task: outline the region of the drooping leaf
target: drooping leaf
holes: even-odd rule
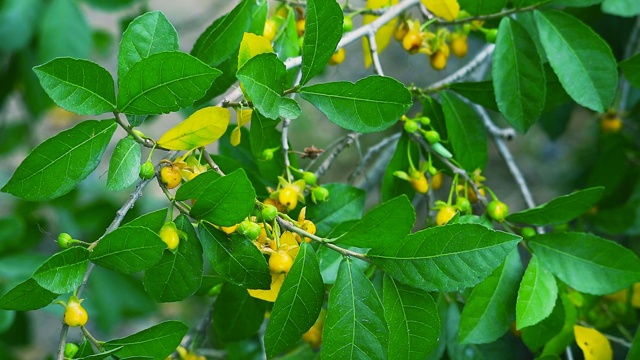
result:
[[[535,11],[535,18],[539,32],[540,40],[547,54],[548,59],[553,69],[567,93],[579,104],[598,112],[605,112],[611,104],[615,95],[618,80],[615,60],[608,44],[591,29],[579,20],[563,12],[555,11]]]
[[[164,52],[151,55],[134,64],[120,82],[120,86],[117,101],[117,106],[120,113],[139,115],[151,115],[172,112],[190,106],[204,95],[216,78],[222,73],[218,70],[210,67],[196,58],[181,52]]]
[[[498,107],[509,124],[522,133],[526,132],[537,120],[542,112],[544,104],[546,88],[543,66],[533,41],[524,27],[514,20],[505,16],[500,23],[493,59],[492,73],[496,99]]]
[[[349,258],[345,258],[341,263],[336,282],[329,294],[329,302],[327,315],[323,329],[322,338],[321,359],[327,359],[346,358],[351,359],[386,359],[387,352],[388,332],[382,304],[371,282]]]
[[[530,240],[529,244],[531,248],[545,266],[562,281],[578,291],[596,295],[610,294],[640,281],[640,259],[631,251],[612,241],[601,238],[591,234],[566,232],[564,233],[550,233],[536,236]]]
[[[576,342],[581,349],[583,353],[585,360],[613,360],[613,351],[609,340],[606,336],[595,329],[578,325],[574,325],[574,333]]]
[[[428,291],[455,291],[475,285],[491,274],[504,260],[521,238],[515,235],[488,229],[482,225],[474,224],[454,224],[432,228],[428,228],[409,235],[402,241],[394,242],[381,249],[372,249],[367,255],[373,263],[383,268],[389,275],[406,284]]]
[[[460,6],[457,0],[421,0],[422,4],[431,12],[436,16],[444,19],[448,21],[452,21],[457,18],[460,10]]]
[[[219,275],[232,284],[240,286],[249,289],[269,289],[271,281],[271,277],[267,263],[262,254],[254,244],[244,236],[236,234],[231,239],[223,232],[206,223],[201,223],[198,227],[198,232],[203,248],[204,252],[208,259],[211,266]]]
[[[165,358],[175,350],[180,343],[183,337],[187,332],[189,328],[183,323],[178,321],[166,321],[126,337],[121,338],[108,341],[103,344],[106,350],[110,350],[119,347],[123,347],[115,353],[120,359],[133,356],[142,357],[150,357],[156,360]]]
[[[637,1],[631,0],[604,0],[602,3],[602,12],[608,14],[625,17],[631,17],[636,16],[640,14],[640,5]]]
[[[520,284],[516,306],[516,320],[517,328],[519,329],[537,324],[549,316],[553,310],[555,305],[558,292],[557,285],[554,276],[544,265],[539,262],[538,258],[534,253],[529,263]]]
[[[192,295],[197,291],[200,286],[202,280],[203,270],[202,247],[198,239],[195,231],[188,218],[181,214],[174,221],[178,230],[186,233],[186,239],[181,238],[176,253],[165,250],[159,262],[145,272],[143,283],[146,291],[152,298],[158,302],[170,302],[183,300]]]
[[[121,190],[133,184],[139,177],[141,158],[141,145],[131,138],[125,137],[119,141],[115,148],[110,160],[106,186],[108,190],[117,191]]]
[[[111,270],[125,274],[131,274],[148,269],[157,263],[162,257],[163,252],[167,246],[160,238],[158,234],[144,227],[134,226],[121,227],[106,235],[93,250],[89,258],[93,263]]]
[[[266,355],[270,358],[288,350],[295,346],[301,337],[315,322],[320,312],[324,298],[324,286],[315,252],[309,243],[302,242],[294,263],[287,275],[273,307],[264,337]]]
[[[397,196],[404,195],[411,199],[416,193],[410,183],[393,175],[397,171],[407,171],[410,165],[409,160],[409,155],[415,164],[419,162],[418,153],[418,147],[410,139],[410,135],[403,131],[398,141],[393,155],[387,166],[382,180],[381,193],[381,197],[382,201],[387,201]]]
[[[249,295],[246,289],[225,282],[220,293],[217,297],[213,308],[212,321],[212,327],[217,337],[226,342],[232,342],[246,339],[257,333],[265,319],[266,303]]]
[[[68,293],[76,290],[81,283],[88,265],[89,251],[82,247],[75,246],[57,253],[44,262],[33,275],[33,278],[41,287],[54,293],[61,294]]]
[[[39,285],[35,279],[30,278],[16,286],[0,297],[0,309],[6,310],[25,311],[37,310],[48,305],[59,296],[57,294],[52,292]]]
[[[365,193],[363,190],[340,183],[332,183],[323,185],[330,193],[328,201],[315,204],[308,204],[306,217],[313,220],[317,228],[317,236],[325,236],[337,225],[342,222],[360,219],[363,213],[365,198]]]
[[[2,191],[9,193],[28,201],[42,201],[52,199],[64,195],[73,189],[77,184],[88,176],[97,167],[104,152],[117,126],[113,120],[89,120],[80,123],[72,128],[61,132],[38,145],[22,162]]]
[[[69,111],[82,115],[97,115],[113,111],[115,107],[115,93],[113,79],[106,69],[91,61],[64,57],[54,59],[40,66],[34,67],[34,71],[38,77],[42,86],[52,100],[59,106]]]
[[[460,7],[472,15],[485,15],[497,13],[505,7],[507,3],[507,0],[458,0]]]
[[[388,354],[390,359],[424,359],[436,348],[440,334],[440,320],[436,303],[429,293],[408,286],[398,282],[386,274],[383,280],[383,297],[384,313],[388,328],[389,337]]]
[[[39,62],[42,63],[53,59],[57,57],[71,57],[81,59],[88,59],[92,44],[92,40],[91,29],[78,3],[72,0],[53,0],[47,8],[43,18],[39,21],[38,50],[38,54]]]
[[[305,29],[302,48],[302,62],[301,67],[302,77],[299,85],[303,85],[323,70],[332,56],[342,36],[343,16],[343,12],[340,6],[336,1],[330,0],[308,0],[307,3]]]
[[[209,221],[221,226],[231,226],[241,222],[244,218],[248,216],[255,204],[255,191],[245,172],[241,168],[222,177],[214,172],[208,172],[201,174],[185,185],[197,180],[192,186],[182,186],[175,195],[177,200],[197,199],[197,201],[191,209],[190,215],[195,218]]]
[[[355,246],[362,248],[382,248],[393,242],[400,241],[409,234],[415,223],[415,211],[409,200],[406,196],[400,196],[383,203],[370,210],[367,214],[348,231],[336,241],[337,244]]]
[[[487,162],[488,156],[487,141],[483,124],[481,120],[473,109],[456,95],[446,91],[441,93],[443,110],[445,116],[448,138],[453,148],[455,158],[466,171],[473,171],[477,169],[483,169]]]
[[[471,293],[462,312],[459,328],[459,337],[460,343],[470,343],[479,344],[493,342],[502,336],[507,330],[515,318],[514,307],[516,299],[518,284],[523,272],[522,264],[517,249],[514,248],[501,265],[497,268],[484,280],[475,287]]]
[[[628,80],[630,84],[637,88],[640,88],[640,52],[630,57],[619,63],[619,67],[622,72],[627,80]]]
[[[158,11],[152,12],[148,12],[135,18],[129,24],[123,34],[120,43],[118,55],[118,77],[121,81],[134,64],[154,54],[165,52],[179,51],[178,35],[175,29],[162,12]],[[118,84],[122,87],[122,81]]]
[[[555,198],[547,203],[540,205],[536,207],[511,214],[506,218],[510,221],[540,226],[560,224],[565,223],[572,220],[588,211],[591,207],[599,201],[604,191],[604,187],[593,187]]]
[[[37,24],[42,8],[42,4],[41,0],[9,0],[3,2],[2,8],[0,8],[0,48],[4,54],[15,51],[26,46],[37,28]]]
[[[377,51],[379,54],[386,49],[392,37],[398,20],[394,18],[379,28],[375,33],[375,39]],[[381,9],[381,8],[397,4],[399,0],[367,0],[366,7],[368,9]],[[363,47],[363,51],[365,68],[369,68],[372,63],[372,60],[369,41],[364,36],[362,41]],[[363,17],[363,25],[366,25],[376,20],[378,16],[369,14],[365,14]]]
[[[344,81],[320,84],[304,87],[300,91],[301,97],[311,103],[328,117],[335,124],[349,130],[366,133],[382,131],[395,124],[398,120],[409,108],[412,104],[411,95],[403,84],[392,78],[382,76],[372,75],[353,83]]]
[[[253,0],[241,0],[235,8],[229,13],[215,20],[198,38],[190,54],[210,65],[215,67],[233,55],[237,50],[245,32],[249,31],[252,20],[252,14],[258,3]]]
[[[228,126],[230,119],[230,110],[217,106],[213,106],[200,109],[195,112],[186,119],[163,134],[158,141],[158,145],[167,149],[174,150],[190,150],[199,147],[205,147],[221,137],[225,132]]]

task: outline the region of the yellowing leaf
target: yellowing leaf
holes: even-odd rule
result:
[[[452,21],[456,19],[460,11],[460,7],[457,0],[421,0],[422,4],[432,13],[436,16],[444,19],[450,21]]]
[[[164,148],[172,150],[189,150],[208,145],[221,137],[227,129],[230,119],[230,113],[228,109],[219,107],[206,107],[195,112],[185,120],[165,133],[158,141],[158,145]]]
[[[243,109],[241,110],[236,112],[237,118],[237,122],[239,127],[243,126],[249,122],[251,121],[252,111],[252,109]]]
[[[257,55],[264,53],[273,52],[273,48],[271,44],[267,39],[262,36],[250,33],[245,32],[242,40],[240,46],[238,58],[238,69],[240,69],[248,60]]]
[[[272,281],[271,286],[269,290],[248,290],[249,294],[253,297],[267,301],[271,302],[275,302],[276,299],[284,280],[285,276],[284,274],[277,274],[271,273]]]
[[[388,46],[394,31],[397,22],[397,18],[395,18],[383,26],[377,31],[375,36],[376,42],[376,47],[379,54]],[[378,9],[397,4],[399,0],[368,0],[366,6],[367,9]],[[367,37],[362,37],[365,67],[368,68],[372,62],[369,43]],[[363,15],[363,24],[367,24],[372,22],[379,16],[371,15]]]
[[[574,333],[577,344],[582,349],[585,360],[611,360],[613,357],[613,352],[609,340],[601,333],[595,329],[574,325]]]
[[[233,129],[231,134],[230,137],[230,142],[233,147],[234,145],[234,147],[239,145],[241,140],[241,132],[240,127],[237,127]]]
[[[604,296],[610,300],[614,302],[619,302],[626,303],[628,299],[628,289],[624,289],[615,293]],[[640,308],[640,282],[634,284],[633,287],[631,299],[631,305],[635,308]]]

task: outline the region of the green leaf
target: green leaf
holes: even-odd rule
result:
[[[428,228],[409,235],[402,241],[394,242],[381,249],[372,249],[367,255],[373,263],[383,268],[389,275],[406,284],[428,291],[455,291],[475,285],[491,274],[504,260],[521,239],[519,236],[489,229],[481,225],[475,224],[454,224],[450,225]]]
[[[5,310],[28,311],[40,309],[48,305],[59,296],[58,295],[40,286],[35,279],[30,278],[16,286],[0,297],[0,309]]]
[[[501,265],[497,268],[484,280],[475,287],[468,298],[462,313],[459,328],[459,337],[460,343],[472,343],[477,344],[493,342],[502,336],[508,329],[515,317],[514,310],[519,282],[523,273],[522,263],[516,247],[515,247]]]
[[[42,287],[54,293],[61,294],[72,292],[79,287],[85,274],[88,264],[89,251],[81,247],[72,247],[63,251],[57,253],[44,262],[33,275],[33,279]]]
[[[107,11],[113,11],[121,9],[135,4],[139,0],[84,0],[84,2],[95,8]]]
[[[218,338],[225,342],[231,342],[243,340],[249,338],[258,332],[265,318],[266,302],[253,297],[244,288],[227,283],[225,283],[222,288],[221,292],[217,297],[213,308],[212,323],[213,330]]]
[[[558,6],[577,7],[587,7],[596,4],[600,3],[604,0],[552,0],[548,3]]]
[[[384,313],[388,328],[389,338],[388,352],[389,358],[401,360],[410,359],[426,359],[428,354],[436,348],[440,334],[440,320],[436,303],[429,293],[408,286],[398,282],[386,274],[383,280],[383,297]]]
[[[565,307],[563,304],[563,297],[557,295],[552,304],[552,311],[546,318],[534,325],[522,328],[521,337],[523,341],[531,350],[536,352],[562,330],[565,320]],[[574,308],[572,312],[576,312]]]
[[[323,185],[330,193],[328,201],[316,204],[309,203],[307,209],[306,217],[313,220],[316,226],[318,236],[326,236],[334,227],[342,222],[361,219],[364,207],[365,193],[363,190],[340,183],[332,183]]]
[[[530,209],[525,210],[512,214],[507,217],[507,221],[514,222],[523,223],[540,226],[561,224],[572,220],[588,211],[591,207],[599,201],[602,196],[604,189],[603,187],[595,187],[577,191],[570,194],[558,197],[549,202]]]
[[[131,138],[125,137],[118,142],[115,148],[109,164],[109,169],[106,186],[108,190],[117,191],[124,189],[134,183],[139,179],[139,175],[141,159],[141,145]]]
[[[507,4],[507,0],[458,0],[461,8],[465,10],[472,15],[485,15],[497,13],[501,11]]]
[[[178,35],[175,29],[162,12],[158,11],[152,11],[144,14],[135,18],[127,27],[122,36],[120,43],[118,55],[118,78],[122,80],[129,71],[133,65],[153,54],[164,52],[171,52],[179,50]],[[122,87],[121,81],[118,86]]]
[[[412,97],[403,84],[392,78],[381,76],[374,75],[358,80],[355,84],[345,81],[326,83],[303,87],[300,91],[301,97],[311,103],[328,117],[335,124],[348,130],[365,133],[382,131],[395,124],[398,120],[412,105]]]
[[[191,209],[190,215],[197,219],[206,220],[221,226],[231,226],[240,222],[247,217],[255,205],[255,201],[256,193],[244,170],[239,169],[221,177],[217,176],[214,172],[209,172],[201,174],[185,185],[193,181],[198,180],[193,186],[187,187],[183,191],[182,186],[176,194],[176,199],[180,200],[193,199],[197,199],[197,201]],[[191,190],[197,187],[199,193],[195,193]]]
[[[98,265],[111,270],[125,274],[130,274],[149,269],[160,260],[167,245],[160,238],[158,234],[145,227],[133,226],[125,226],[117,229],[103,237],[90,255],[89,260]]]
[[[415,211],[409,199],[405,196],[400,196],[381,204],[372,209],[357,223],[347,232],[336,241],[336,244],[354,246],[362,248],[382,248],[393,242],[402,241],[403,238],[409,234],[414,225],[416,218]]]
[[[278,58],[283,61],[291,57],[297,57],[300,53],[301,47],[299,41],[299,37],[297,32],[295,15],[295,11],[289,11],[281,26],[281,30],[279,30],[273,43],[274,51],[278,54]],[[296,73],[297,69],[295,69]]]
[[[240,286],[249,289],[262,289],[266,290],[270,288],[271,281],[271,277],[267,263],[264,257],[258,248],[247,237],[236,234],[232,235],[231,239],[223,232],[206,223],[200,223],[198,230],[199,236],[205,253],[211,266],[219,275],[232,284]]]
[[[159,233],[160,229],[164,225],[167,215],[168,209],[164,208],[145,214],[126,223],[121,226],[133,226],[144,227],[149,229],[154,232]]]
[[[619,63],[619,67],[622,72],[631,85],[635,87],[640,89],[640,52],[630,57]]]
[[[327,315],[323,329],[321,355],[322,359],[338,358],[351,359],[386,359],[387,352],[388,332],[387,326],[384,316],[384,309],[373,285],[360,269],[352,263],[352,259],[346,258],[341,263],[336,282],[330,291]]]
[[[636,331],[635,335],[631,344],[631,346],[627,355],[626,360],[632,360],[637,358],[640,357],[640,332]]]
[[[544,104],[546,88],[543,67],[534,43],[526,29],[514,20],[505,16],[500,23],[496,46],[493,56],[493,84],[495,88],[495,94],[498,107],[509,124],[522,133],[526,132],[536,121],[540,117]]]
[[[555,334],[552,338],[543,343],[544,347],[542,352],[542,356],[549,355],[558,355],[565,351],[566,347],[570,345],[575,341],[574,330],[574,326],[577,322],[578,318],[578,312],[575,306],[566,294],[562,294],[561,297],[564,310],[564,317],[560,331]],[[556,305],[556,307],[560,307],[560,305]]]
[[[310,244],[302,242],[297,256],[283,283],[277,298],[274,304],[264,337],[265,349],[268,359],[291,349],[298,343],[302,335],[312,327],[319,315],[324,299],[324,286],[315,252]]]
[[[636,1],[632,0],[604,0],[602,3],[602,12],[608,14],[624,17],[631,17],[636,16],[640,14],[640,3]]]
[[[161,360],[173,352],[180,343],[183,337],[187,333],[188,328],[184,323],[177,321],[166,321],[149,328],[123,338],[111,340],[103,344],[106,350],[110,350],[122,346],[122,348],[115,353],[119,358],[123,358],[133,356],[149,356],[156,360]]]
[[[123,348],[121,347],[117,347],[117,348],[91,355],[78,357],[78,353],[72,358],[75,360],[101,360],[107,358],[112,354],[114,354],[121,349]],[[91,346],[90,344],[89,347]]]
[[[36,147],[22,162],[2,191],[9,193],[28,201],[41,201],[53,199],[68,193],[81,181],[96,169],[117,125],[113,120],[87,120],[48,139]]]
[[[323,246],[318,249],[317,254],[323,280],[324,284],[334,284],[336,280],[340,264],[343,258],[342,254]],[[358,260],[354,260],[354,266],[359,266],[364,273],[370,266],[370,264],[366,262]],[[364,253],[364,249],[353,247],[345,247],[348,250]]]
[[[456,95],[446,91],[441,93],[442,104],[446,122],[446,127],[449,140],[453,148],[454,157],[464,169],[471,172],[477,169],[483,169],[487,162],[488,157],[487,142],[483,123],[474,110]]]
[[[92,45],[91,29],[77,2],[72,0],[53,0],[50,4],[39,24],[38,53],[39,62],[42,63],[58,57],[62,57],[67,56],[75,58],[84,59],[88,58]]]
[[[561,280],[578,291],[596,295],[609,294],[630,286],[636,282],[640,281],[640,259],[631,251],[614,242],[591,234],[566,232],[568,233],[550,233],[536,236],[530,240],[529,245],[542,263]]]
[[[0,49],[4,53],[9,53],[20,49],[28,45],[37,27],[39,16],[42,10],[42,0],[8,0],[3,2],[0,8]]]
[[[183,300],[194,294],[199,288],[202,281],[203,270],[202,247],[195,232],[191,223],[187,217],[181,214],[174,221],[178,230],[183,232],[187,235],[185,239],[181,239],[176,252],[165,250],[159,262],[145,272],[143,283],[146,291],[152,298],[158,302],[170,302]]]
[[[471,101],[488,109],[499,111],[494,92],[494,88],[493,81],[489,80],[488,81],[474,82],[463,82],[450,84],[448,88]]]
[[[537,256],[533,254],[519,286],[516,308],[516,320],[517,328],[520,329],[537,324],[549,316],[553,310],[558,293],[557,285],[553,274],[542,264],[538,260]]]
[[[282,95],[284,88],[284,83],[286,75],[286,67],[277,57],[276,53],[264,53],[255,56],[248,60],[237,72],[237,77],[243,85],[244,89],[258,111],[268,118],[277,119],[280,114],[280,108],[284,102]]]
[[[210,67],[196,58],[181,52],[164,52],[151,55],[134,64],[126,75],[121,79],[117,102],[119,112],[127,114],[140,115],[151,115],[172,112],[190,106],[204,95],[215,79],[222,73],[218,70]]]
[[[410,183],[393,175],[397,171],[406,171],[410,168],[409,157],[410,156],[415,165],[419,162],[418,153],[418,147],[412,142],[409,134],[403,131],[397,143],[392,157],[386,169],[382,180],[381,191],[381,197],[383,202],[404,194],[410,199],[414,197],[415,192]]]
[[[252,0],[242,0],[231,12],[217,19],[199,36],[191,52],[191,54],[201,60],[205,63],[215,67],[230,57],[239,47],[244,33],[248,31],[251,25],[253,9],[258,6],[256,1]]]
[[[305,29],[302,48],[302,60],[301,69],[302,77],[300,81],[301,86],[305,84],[324,69],[335,51],[338,44],[342,36],[343,18],[343,12],[340,6],[336,1],[330,0],[309,0],[307,3]]]
[[[82,115],[97,115],[115,111],[115,93],[113,79],[106,69],[91,61],[71,58],[56,58],[42,65],[33,68],[42,86],[51,99],[59,106],[69,111]]]
[[[548,59],[553,69],[567,93],[579,104],[598,112],[605,112],[613,101],[617,87],[618,79],[615,59],[610,48],[606,42],[590,28],[579,20],[565,13],[557,11],[547,11],[543,12],[535,11],[535,18],[539,32],[540,40],[547,54]]]

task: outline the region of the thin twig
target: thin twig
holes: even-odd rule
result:
[[[438,23],[442,25],[452,25],[468,23],[474,21],[480,21],[496,19],[506,17],[516,13],[532,11],[538,8],[542,5],[548,1],[529,6],[520,8],[516,8],[507,10],[497,13],[485,15],[480,15],[466,18],[458,20],[450,21],[439,20]]]
[[[605,337],[611,341],[619,344],[627,348],[631,348],[632,344],[624,339],[607,334],[604,334]]]
[[[281,141],[282,145],[282,151],[284,162],[285,168],[285,172],[287,176],[287,181],[292,181],[292,178],[290,170],[291,162],[290,164],[289,153],[288,130],[292,119],[287,118],[283,118],[282,125]],[[302,71],[298,71],[294,84],[297,84],[300,80],[302,76]],[[290,93],[288,98],[294,99],[296,94],[297,93]]]
[[[381,65],[377,49],[377,46],[375,38],[375,32],[371,32],[367,34],[367,39],[369,44],[370,54],[374,66],[374,70],[377,75],[384,76],[384,72]]]
[[[376,155],[382,150],[388,146],[393,145],[399,138],[402,132],[399,132],[387,137],[382,140],[376,145],[369,148],[365,154],[361,159],[358,165],[354,171],[350,174],[348,178],[348,182],[351,183],[363,172],[363,170],[370,161]]]
[[[573,355],[571,348],[571,346],[567,346],[565,349],[566,357],[567,355],[567,360],[574,360]]]
[[[491,56],[495,48],[495,44],[488,44],[468,63],[464,66],[459,69],[452,74],[428,87],[423,91],[430,92],[442,90],[446,86],[450,84],[458,81],[468,76],[476,70],[479,65],[480,65]]]
[[[202,148],[202,155],[204,156],[205,160],[210,167],[219,174],[223,176],[225,176],[225,174],[220,168],[217,163],[213,160],[211,156],[205,148]]]
[[[354,132],[350,132],[345,136],[344,136],[340,142],[336,145],[332,152],[327,155],[325,159],[320,166],[316,169],[315,173],[317,177],[322,176],[330,168],[334,161],[341,152],[352,144],[362,134]]]

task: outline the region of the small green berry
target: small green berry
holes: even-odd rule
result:
[[[236,230],[236,232],[237,232],[246,236],[251,240],[256,240],[260,234],[261,230],[260,226],[256,223],[247,220],[243,220],[238,226]]]
[[[323,187],[319,186],[313,189],[311,193],[312,197],[312,201],[315,203],[327,201],[329,196],[329,190]]]
[[[60,233],[57,240],[58,244],[58,246],[62,249],[66,249],[72,246],[73,240],[73,238],[67,233]]]
[[[276,217],[278,213],[277,207],[273,206],[275,205],[268,204],[263,207],[263,208],[261,212],[262,216],[262,217],[265,221],[269,222],[273,221]]]
[[[345,16],[343,22],[343,32],[345,33],[351,31],[353,28],[353,22],[350,16]]]
[[[498,32],[498,30],[496,29],[489,29],[485,34],[485,38],[487,42],[491,43],[495,43],[497,38]]]
[[[433,130],[429,130],[431,131],[426,131],[424,132],[424,136],[426,139],[430,144],[434,144],[440,142],[440,136],[438,132]]]
[[[419,129],[419,125],[416,121],[412,120],[406,120],[404,124],[404,129],[409,133],[414,133]]]
[[[154,176],[155,172],[154,164],[150,161],[146,161],[146,162],[142,164],[140,170],[139,174],[140,178],[145,179],[150,179]]]
[[[79,348],[76,344],[72,343],[66,343],[65,346],[64,353],[64,357],[67,358],[71,359],[72,358],[76,355],[79,350]]]
[[[317,176],[312,172],[311,172],[305,171],[307,172],[303,172],[302,177],[304,181],[307,185],[315,185],[317,182]]]

